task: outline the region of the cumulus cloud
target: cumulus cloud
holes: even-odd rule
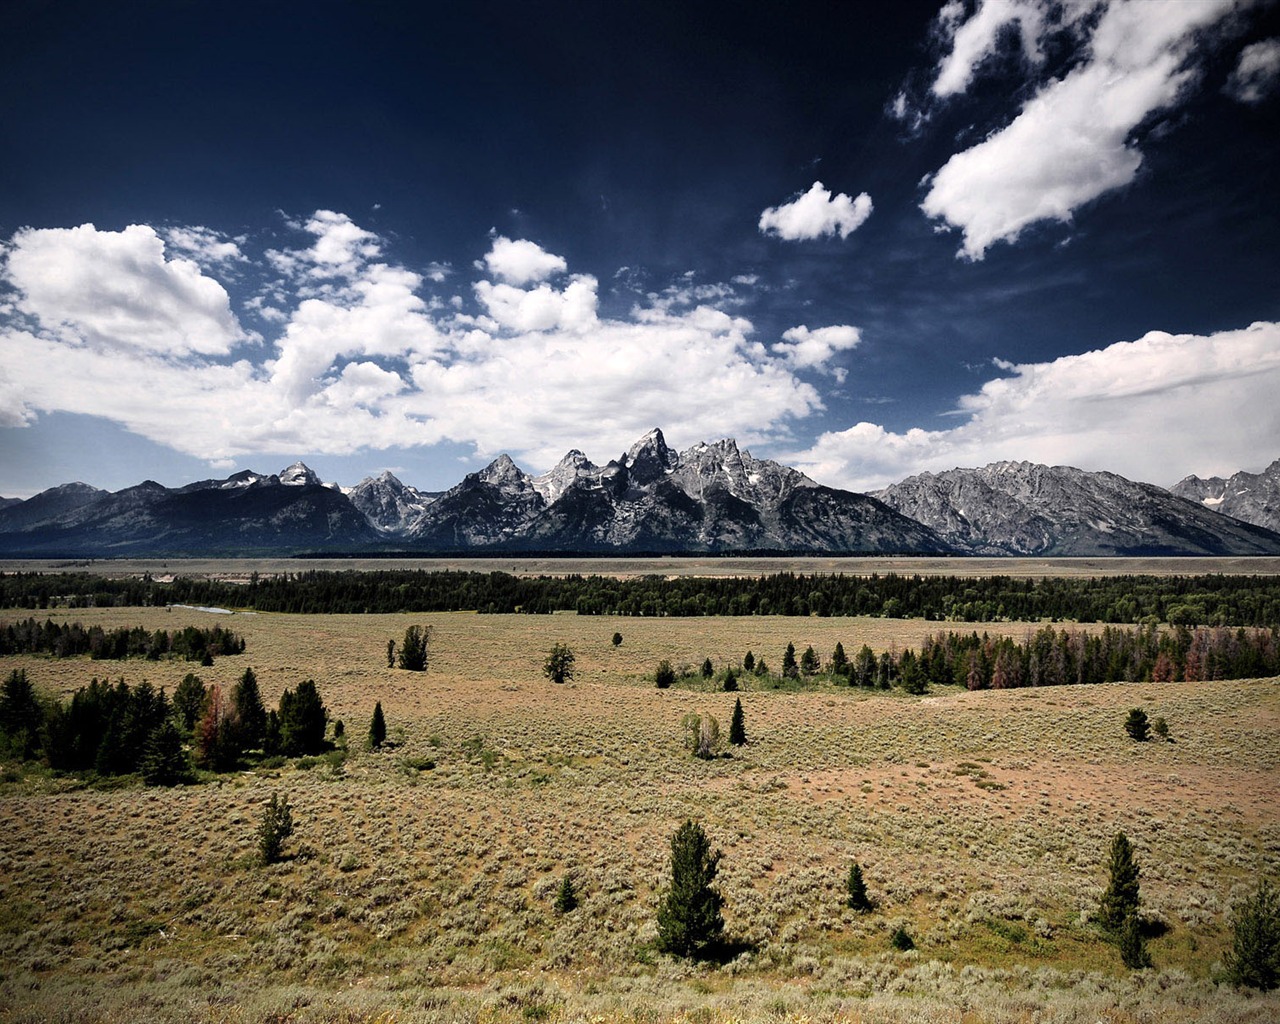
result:
[[[8,245],[2,277],[19,293],[15,307],[70,343],[120,351],[139,350],[175,358],[194,354],[223,355],[253,336],[242,328],[231,310],[228,293],[219,282],[203,274],[198,264],[185,258],[165,259],[165,243],[152,227],[132,224],[121,231],[100,231],[91,223],[68,229],[25,229],[18,232]]]
[[[861,342],[861,336],[858,328],[846,325],[835,325],[811,330],[802,324],[783,333],[783,341],[771,346],[771,350],[797,369],[822,368],[836,352],[851,350]]]
[[[1273,91],[1280,80],[1280,38],[1273,38],[1249,45],[1242,50],[1236,67],[1229,78],[1225,89],[1226,93],[1243,104],[1258,104]]]
[[[966,89],[1004,32],[1016,23],[1026,55],[1038,64],[1042,37],[1052,30],[1075,40],[1081,59],[1062,77],[1039,88],[1010,123],[976,145],[951,157],[927,182],[928,191],[920,207],[930,217],[963,232],[962,257],[980,260],[997,241],[1014,242],[1028,226],[1045,221],[1068,222],[1080,206],[1133,181],[1143,160],[1134,132],[1154,114],[1174,107],[1198,76],[1192,57],[1203,30],[1223,22],[1239,5],[1232,0],[1098,0],[1094,4],[1056,5],[1044,0],[1018,0],[1009,4],[982,3],[967,21],[951,6],[951,49],[940,63],[933,90],[938,97],[956,96]]]
[[[514,240],[498,235],[484,258],[484,267],[501,281],[510,285],[520,286],[544,280],[567,269],[567,264],[563,257],[547,252],[535,243],[527,240]]]
[[[507,450],[541,468],[551,465],[570,447],[592,444],[608,458],[656,423],[670,423],[677,409],[684,441],[734,434],[746,443],[774,443],[788,436],[791,424],[823,408],[817,389],[794,374],[856,344],[856,328],[796,328],[771,351],[749,320],[725,311],[739,300],[734,286],[686,279],[664,293],[648,296],[623,316],[601,316],[595,277],[575,273],[553,283],[540,280],[560,258],[530,260],[531,249],[494,247],[490,253],[522,253],[523,263],[499,257],[490,275],[473,283],[473,302],[444,303],[424,296],[434,265],[415,271],[385,257],[386,241],[337,212],[322,211],[289,225],[296,243],[235,260],[236,273],[261,279],[248,303],[276,332],[267,345],[236,345],[249,339],[234,321],[224,288],[189,261],[163,259],[163,243],[151,228],[130,228],[116,236],[89,227],[65,233],[21,232],[8,245],[5,275],[16,291],[12,310],[0,312],[0,391],[6,425],[22,425],[43,412],[60,410],[107,418],[151,440],[222,466],[239,457],[284,450],[338,454],[454,441],[473,445],[484,456]],[[128,334],[152,341],[126,343],[115,303],[129,312]],[[69,284],[56,282],[55,267],[72,268]],[[110,254],[126,241],[133,259]]]
[[[1280,323],[1256,323],[1246,328],[1202,336],[1152,332],[1139,339],[1043,363],[1000,365],[1007,375],[989,381],[976,393],[962,397],[957,410],[964,420],[952,429],[891,431],[869,421],[822,435],[812,447],[786,457],[820,482],[862,490],[878,488],[918,472],[977,466],[1005,459],[1069,465],[1088,470],[1110,470],[1134,479],[1168,485],[1190,471],[1206,475],[1248,466],[1256,462],[1259,437],[1280,437],[1280,409],[1273,396],[1280,392]]]
[[[765,209],[759,219],[759,229],[763,234],[776,236],[786,240],[805,240],[836,234],[843,240],[865,222],[872,212],[873,206],[870,196],[864,192],[855,199],[843,193],[833,195],[821,182],[815,181],[809,190],[785,204]]]
[[[178,226],[167,228],[163,235],[168,249],[180,252],[203,267],[210,267],[235,263],[246,259],[239,246],[238,241],[206,227],[200,226]]]

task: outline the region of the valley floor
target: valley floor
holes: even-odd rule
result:
[[[993,692],[939,690],[920,698],[822,684],[797,692],[742,691],[749,743],[729,757],[699,762],[683,749],[680,722],[686,712],[714,713],[726,731],[735,695],[700,689],[657,690],[650,679],[657,662],[737,664],[748,649],[778,665],[784,647],[911,647],[940,624],[886,619],[632,619],[555,616],[213,616],[194,609],[56,611],[54,619],[167,629],[216,623],[243,634],[248,650],[197,672],[229,691],[246,665],[255,668],[268,707],[302,679],[315,678],[332,718],[345,720],[349,754],[250,770],[182,789],[104,788],[11,768],[0,783],[0,1019],[7,1021],[729,1021],[1269,1021],[1280,1018],[1280,997],[1238,991],[1220,982],[1231,902],[1280,871],[1280,684],[1277,680],[1077,687]],[[686,964],[655,952],[655,908],[668,877],[669,838],[686,817],[700,821],[723,854],[718,881],[732,950],[722,964]],[[1123,830],[1135,845],[1155,969],[1131,973],[1089,919],[1104,885],[1107,846]],[[0,672],[23,666],[37,686],[65,696],[97,673],[174,688],[189,664],[60,660],[0,658]],[[296,827],[283,863],[262,868],[253,856],[260,809],[273,793],[289,797]],[[431,667],[424,675],[386,668],[386,643],[414,624],[432,626]],[[1172,742],[1131,742],[1122,725],[1131,706],[1167,719]],[[842,905],[850,861],[859,861],[878,909],[860,916]],[[540,673],[548,649],[560,641],[576,653],[575,678],[557,687]],[[395,747],[374,753],[361,749],[375,701],[381,701]],[[582,906],[561,916],[552,899],[566,873],[577,880]],[[916,939],[915,951],[894,952],[888,936],[901,925]],[[1022,637],[1031,626],[1007,623],[975,627]]]

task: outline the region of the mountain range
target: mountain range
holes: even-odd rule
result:
[[[656,428],[602,467],[574,449],[546,474],[529,475],[504,454],[444,492],[419,491],[386,472],[348,488],[326,483],[301,462],[272,475],[247,471],[169,489],[151,480],[114,493],[72,482],[22,500],[0,499],[0,556],[72,557],[357,553],[572,552],[585,554],[739,552],[1049,556],[1150,555],[1280,555],[1280,459],[1261,474],[1238,474],[1229,480],[1186,478],[1171,491],[1106,473],[1017,462],[915,476],[870,495],[824,487],[795,469],[754,457],[729,438],[675,452]]]

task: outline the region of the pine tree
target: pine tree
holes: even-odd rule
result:
[[[704,679],[710,679],[714,672],[714,667],[709,657],[703,661],[701,668],[701,674]]]
[[[612,639],[612,644],[615,648],[621,645],[623,641],[622,633],[618,632],[614,632]]]
[[[863,876],[862,870],[858,862],[854,861],[851,865],[847,882],[847,905],[853,910],[864,913],[872,911],[873,905],[868,894]]]
[[[376,702],[369,731],[369,747],[375,750],[380,749],[386,738],[386,726],[383,712],[380,702]]]
[[[729,733],[729,741],[732,745],[741,746],[747,743],[745,728],[744,713],[740,697],[735,702]]]
[[[1139,869],[1134,859],[1132,847],[1125,833],[1120,832],[1113,838],[1108,861],[1109,883],[1100,900],[1098,919],[1104,928],[1118,934],[1129,916],[1136,917],[1140,900],[1139,885]]]
[[[1145,742],[1149,736],[1149,725],[1147,713],[1139,708],[1132,708],[1128,715],[1124,727],[1129,736],[1135,740]]]
[[[655,683],[658,688],[662,689],[669,688],[675,682],[675,672],[669,660],[663,659],[658,665],[655,671]]]
[[[819,670],[820,666],[819,660],[812,646],[808,646],[801,657],[800,664],[801,673],[808,676],[816,675]]]
[[[1153,963],[1146,946],[1146,942],[1142,932],[1141,922],[1137,914],[1133,913],[1126,917],[1119,930],[1118,944],[1123,964],[1131,970],[1138,970],[1152,967]]]
[[[182,736],[173,720],[166,720],[151,733],[142,757],[140,767],[143,780],[147,786],[173,786],[189,778],[190,766],[187,754],[183,747]]]
[[[742,666],[744,671],[748,673],[754,672],[755,664],[755,658],[752,651],[748,650],[743,659]]]
[[[1265,879],[1253,893],[1232,907],[1232,947],[1225,957],[1227,975],[1233,984],[1269,991],[1280,985],[1280,895]]]
[[[394,638],[390,638],[387,642],[386,652],[387,668],[395,668],[395,654],[396,642]]]
[[[557,912],[561,914],[566,914],[571,912],[579,906],[579,898],[571,875],[566,874],[557,889],[554,906]]]
[[[287,797],[280,801],[274,792],[269,803],[265,808],[258,830],[259,853],[263,864],[271,864],[280,860],[283,842],[293,833],[293,821]]]
[[[738,690],[738,681],[737,676],[732,667],[726,669],[726,673],[722,685],[723,692],[734,692]]]
[[[723,930],[721,911],[723,897],[710,886],[715,879],[720,852],[711,853],[709,841],[701,826],[688,819],[676,832],[671,841],[671,885],[658,912],[659,950],[676,956],[695,957],[706,954],[719,939]]]
[[[849,662],[841,642],[838,641],[832,655],[830,664],[832,674],[838,677],[846,675],[847,673]]]
[[[232,703],[238,742],[242,750],[249,750],[261,747],[265,734],[267,716],[253,668],[246,668],[232,695]]]
[[[322,752],[325,748],[325,737],[328,715],[314,680],[308,679],[300,683],[295,691],[285,690],[281,698],[279,708],[280,749],[283,754],[293,757]]]
[[[182,728],[189,734],[203,714],[207,693],[205,686],[201,678],[193,673],[187,673],[176,689],[172,701],[173,707]]]
[[[44,716],[33,687],[27,677],[25,669],[13,669],[6,679],[0,694],[0,733],[15,756],[25,760],[31,758],[40,748],[40,734]]]
[[[545,675],[554,683],[561,684],[572,678],[575,658],[571,650],[564,644],[556,643],[550,651],[543,670]]]
[[[425,630],[418,625],[407,627],[398,657],[399,667],[404,670],[423,672],[427,670],[429,662],[430,626]]]
[[[786,678],[795,678],[799,673],[795,652],[794,644],[789,642],[784,653],[782,665],[782,675]]]

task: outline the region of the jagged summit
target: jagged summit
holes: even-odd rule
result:
[[[1217,476],[1204,479],[1193,475],[1185,478],[1171,488],[1172,493],[1198,503],[1211,510],[1266,529],[1280,531],[1280,459],[1276,459],[1260,473],[1236,472],[1228,480]]]
[[[281,471],[278,475],[280,483],[287,486],[324,486],[318,475],[303,463],[298,461]]]

